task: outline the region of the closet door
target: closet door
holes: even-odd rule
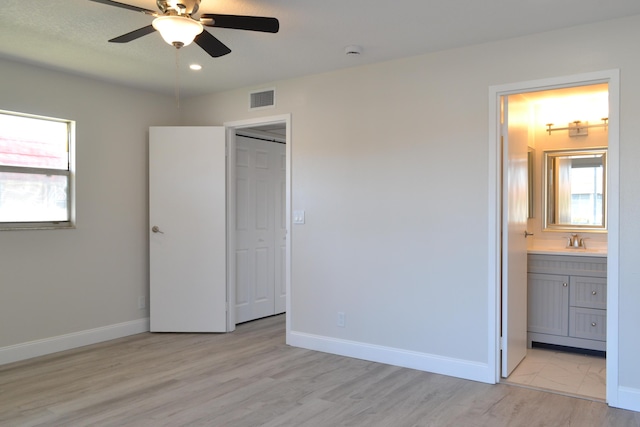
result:
[[[286,312],[286,204],[286,148],[285,144],[272,144],[271,154],[274,159],[274,163],[276,167],[274,171],[275,209],[274,219],[275,241],[275,281],[274,285],[275,299],[275,306],[274,315]]]
[[[236,284],[236,324],[282,312],[285,307],[282,303],[284,288],[284,250],[286,241],[285,222],[282,217],[284,213],[284,162],[280,153],[284,154],[284,145],[272,142],[240,136],[236,137]]]
[[[226,275],[226,169],[225,132],[223,127],[151,127],[149,147],[149,181],[150,227],[149,236],[150,258],[150,330],[160,332],[227,332],[226,311],[227,292]]]

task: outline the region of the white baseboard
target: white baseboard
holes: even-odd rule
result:
[[[149,331],[149,318],[144,318],[136,320],[77,332],[33,341],[0,348],[0,365],[71,349],[127,336]]]
[[[495,379],[487,363],[482,363],[399,349],[309,334],[291,331],[287,337],[287,344],[298,347],[365,360],[445,375],[476,381],[493,384]]]
[[[640,412],[640,389],[627,387],[623,387],[619,386],[618,391],[617,402],[615,402],[615,407],[619,408],[633,411]]]

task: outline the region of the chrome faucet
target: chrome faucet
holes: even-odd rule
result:
[[[584,239],[579,237],[578,234],[571,234],[571,237],[568,238],[568,242],[567,246],[568,248],[581,249],[586,249],[585,242],[584,244]]]

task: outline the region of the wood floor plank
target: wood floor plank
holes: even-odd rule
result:
[[[274,427],[361,426],[365,427],[498,426],[618,426],[640,427],[640,414],[611,408],[602,403],[503,384],[490,385],[407,369],[291,347],[285,345],[284,316],[275,316],[241,325],[231,334],[171,334],[146,333],[7,365],[0,366],[0,426],[191,426]]]

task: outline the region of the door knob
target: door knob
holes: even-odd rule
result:
[[[165,233],[161,231],[159,227],[154,225],[151,230],[154,233],[158,233],[163,234]]]
[[[524,237],[527,238],[528,236],[532,236],[535,234],[533,233],[527,233],[529,232],[525,230],[524,233]]]

